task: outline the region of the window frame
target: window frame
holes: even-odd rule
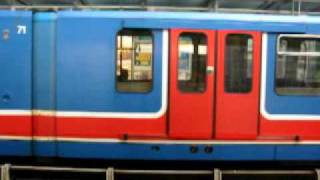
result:
[[[224,75],[223,73],[224,81],[224,88],[223,88],[225,93],[230,94],[236,94],[241,95],[241,94],[245,95],[246,94],[250,94],[252,92],[253,88],[253,82],[254,74],[255,66],[254,68],[255,57],[254,55],[256,50],[255,49],[255,45],[254,36],[252,34],[246,33],[229,33],[225,35],[224,44],[224,52],[223,57],[224,63],[223,61],[224,67]],[[251,38],[252,40],[252,56],[251,73],[251,85],[249,91],[245,92],[230,92],[226,90],[225,77],[226,69],[225,69],[227,65],[226,64],[226,57],[227,41],[227,37],[230,35],[245,35]]]
[[[182,31],[184,32],[180,32],[177,39],[177,71],[176,75],[177,83],[177,88],[180,93],[187,94],[202,94],[206,93],[208,80],[207,76],[208,58],[209,52],[208,35],[206,33],[202,32]],[[201,91],[185,91],[181,90],[180,86],[179,85],[179,63],[180,59],[179,52],[180,54],[179,48],[180,42],[180,38],[182,34],[197,34],[205,36],[206,40],[206,44],[207,50],[205,64],[205,82],[204,80],[205,85],[204,89]]]
[[[123,28],[118,31],[117,32],[115,38],[115,74],[115,86],[116,92],[124,94],[133,94],[131,93],[138,94],[149,94],[153,92],[154,88],[154,64],[155,55],[154,57],[155,47],[155,38],[153,30],[151,29],[145,28],[147,29],[141,28]],[[123,32],[121,31],[126,31],[131,33],[134,32],[146,32],[150,33],[151,37],[152,47],[152,58],[151,71],[152,79],[150,80],[151,84],[150,89],[147,91],[125,91],[119,90],[118,85],[117,65],[118,63],[118,37],[120,32]],[[128,33],[129,35],[134,36],[134,35]],[[142,34],[137,34],[140,35],[145,33],[140,33]],[[122,34],[122,36],[125,35],[127,34]]]
[[[320,41],[320,34],[280,34],[277,36],[276,47],[276,51],[274,69],[274,85],[273,90],[274,88],[274,92],[277,96],[292,97],[300,97],[304,98],[313,97],[320,97],[320,95],[308,94],[292,94],[294,95],[286,94],[280,94],[277,90],[278,86],[277,88],[277,64],[279,55],[286,56],[291,56],[296,57],[303,56],[316,57],[320,57],[320,52],[289,52],[291,51],[286,52],[280,51],[280,46],[281,38],[286,37],[293,38],[297,38],[297,39],[301,38],[312,39],[319,39]]]

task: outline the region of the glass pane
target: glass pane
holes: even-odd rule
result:
[[[117,90],[124,92],[149,92],[152,88],[152,74],[153,44],[152,35],[151,31],[139,30],[123,30],[118,33],[117,40]]]
[[[246,93],[251,90],[252,82],[252,72],[253,50],[253,41],[250,35],[237,34],[227,35],[226,41],[225,58],[225,91],[232,93]]]
[[[206,72],[207,50],[207,39],[204,34],[196,33],[182,33],[179,38],[179,50],[178,73],[178,86],[181,91],[186,92],[201,92],[205,91],[206,85]]]
[[[297,37],[281,37],[279,47],[279,51],[283,53],[293,52],[297,53],[298,52],[320,52],[320,39],[309,38]]]
[[[320,95],[320,57],[300,56],[291,56],[279,55],[277,59],[276,78],[276,92],[281,95]]]

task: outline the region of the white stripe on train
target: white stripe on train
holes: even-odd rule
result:
[[[311,140],[295,141],[269,141],[263,140],[258,141],[240,140],[229,140],[231,141],[225,140],[187,140],[124,140],[113,138],[72,138],[64,137],[42,136],[0,136],[0,141],[8,141],[12,140],[27,141],[50,142],[76,142],[103,143],[116,143],[139,144],[154,144],[177,145],[175,144],[184,145],[248,145],[304,145],[320,145],[320,141]]]

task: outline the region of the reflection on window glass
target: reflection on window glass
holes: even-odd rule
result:
[[[316,52],[320,53],[320,39],[305,38],[297,37],[285,37],[285,36],[280,38],[279,51],[282,53],[291,53],[289,52],[295,53],[299,53]]]
[[[153,46],[152,35],[151,31],[139,30],[123,30],[118,33],[117,40],[117,90],[124,92],[149,92],[152,88],[152,72],[153,54],[152,56]]]
[[[253,43],[251,35],[237,34],[227,35],[226,41],[225,60],[225,91],[232,93],[246,93],[251,90],[252,82],[252,72],[253,50]]]
[[[195,33],[182,33],[179,38],[179,50],[178,73],[178,86],[181,91],[186,92],[203,92],[206,87],[206,72],[207,50],[207,40],[205,34]]]
[[[320,95],[320,54],[320,50],[319,46],[320,44],[320,40],[316,39],[306,38],[307,39],[300,38],[284,37],[279,40],[279,49],[276,68],[276,92],[281,95]]]

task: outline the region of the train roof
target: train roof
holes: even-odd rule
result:
[[[195,0],[187,1],[175,0],[171,1],[167,0],[132,0],[134,1],[124,0],[119,1],[111,0],[16,0],[0,1],[0,9],[10,9],[0,12],[0,16],[8,16],[12,10],[23,10],[41,12],[54,11],[60,17],[86,17],[123,19],[123,27],[134,28],[190,28],[213,29],[224,29],[257,30],[267,32],[311,33],[320,34],[320,17],[316,14],[320,9],[320,1],[316,0],[286,0],[249,0],[243,1],[243,5],[239,5],[240,0],[206,0],[205,4],[203,0]],[[164,9],[170,5],[174,8],[180,5],[182,8],[187,7],[193,8],[202,5],[206,10],[200,11],[188,10]],[[209,2],[218,3],[213,10],[206,6]],[[46,19],[46,13],[35,17],[39,19]],[[241,11],[227,11],[231,9],[237,9],[239,6]],[[313,4],[312,9],[305,4]],[[146,9],[137,9],[138,6]],[[248,9],[243,10],[244,6]],[[145,2],[141,5],[141,1]],[[278,6],[278,10],[274,9]],[[311,10],[309,11],[301,11],[303,10]]]
[[[105,18],[121,20],[123,28],[141,28],[164,29],[178,28],[203,29],[217,29],[254,30],[266,32],[276,32],[299,33],[320,34],[320,17],[316,16],[301,15],[297,16],[285,15],[261,14],[246,14],[224,13],[194,12],[170,12],[158,11],[154,12],[150,11],[99,11],[86,9],[84,10],[62,10],[50,12],[35,13],[34,19],[39,20],[46,20],[57,17],[62,18]],[[0,13],[0,17],[18,16],[32,16],[32,10],[2,10]]]
[[[189,20],[204,21],[208,20],[213,21],[217,21],[221,20],[228,21],[256,22],[268,22],[273,23],[271,22],[290,23],[309,23],[320,24],[320,17],[316,16],[301,15],[299,16],[284,15],[262,14],[255,14],[247,13],[249,14],[226,13],[202,12],[178,12],[154,11],[149,11],[145,12],[141,11],[97,11],[93,10],[75,11],[65,10],[67,11],[61,11],[62,16],[63,15],[83,16],[90,17],[88,16],[95,17],[122,18],[129,19],[142,19],[146,20],[150,19],[155,20],[153,19],[166,20]]]

